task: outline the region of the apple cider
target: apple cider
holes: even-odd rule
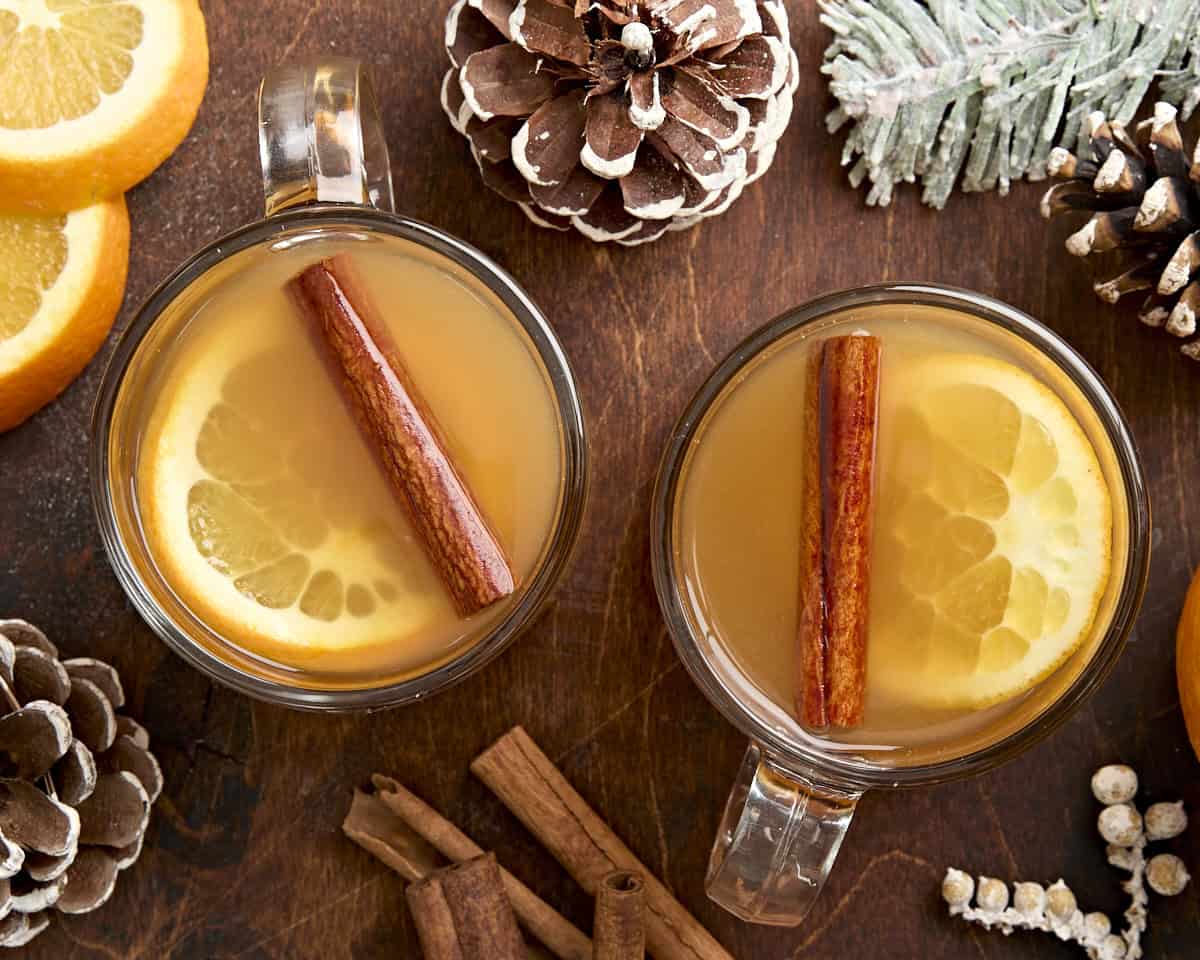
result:
[[[687,618],[729,692],[790,738],[886,764],[916,764],[965,755],[1026,725],[1071,684],[1105,635],[1124,570],[1112,568],[1128,552],[1124,505],[1110,501],[1122,491],[1115,455],[1095,414],[1056,366],[1025,341],[993,324],[942,307],[881,304],[852,309],[790,332],[750,359],[709,405],[681,469],[673,521],[674,565]],[[874,346],[869,423],[858,423],[828,379],[835,344],[861,354],[868,343]],[[857,431],[844,464],[817,468],[819,458],[835,456],[842,441],[813,410],[837,403],[834,426]],[[839,640],[839,616],[858,605],[861,631]],[[808,643],[813,615],[827,617],[827,633]],[[846,643],[858,667],[838,668],[839,643]],[[813,591],[809,551],[821,555],[814,567],[824,586]],[[830,565],[830,557],[854,560],[849,572]]]
[[[462,653],[517,602],[548,547],[563,499],[563,436],[553,386],[536,349],[515,317],[484,284],[446,258],[401,238],[365,234],[328,236],[315,232],[238,253],[211,270],[169,307],[155,327],[156,345],[140,361],[138,409],[145,411],[129,452],[134,510],[150,561],[177,604],[236,654],[240,668],[276,676],[299,675],[331,688],[419,675]],[[435,434],[453,466],[426,483],[426,494],[443,497],[446,478],[462,480],[510,580],[475,606],[460,604],[413,522],[443,523],[445,515],[429,519],[429,504],[403,510],[394,472],[411,469],[412,449],[383,450],[372,444],[370,417],[407,429],[415,412],[379,407],[377,384],[368,383],[354,406],[297,306],[294,279],[340,255],[351,261],[362,289],[421,399],[416,404],[434,423],[424,444]],[[362,354],[360,376],[382,376],[383,360]]]

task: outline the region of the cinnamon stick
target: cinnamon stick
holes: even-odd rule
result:
[[[604,878],[615,870],[634,871],[644,876],[646,945],[654,960],[732,960],[731,956],[687,911],[595,813],[521,727],[516,727],[480,755],[471,765],[472,772],[484,782],[558,860],[588,894],[597,896]]]
[[[814,349],[809,359],[803,422],[804,438],[802,471],[800,583],[799,626],[799,681],[797,711],[803,724],[820,729],[829,725],[826,679],[826,651],[825,592],[822,526],[822,488],[820,443],[821,429],[820,406],[822,349]]]
[[[451,860],[461,862],[480,856],[484,851],[454,825],[395,780],[378,774],[371,779],[377,791],[373,796],[395,816],[435,849]],[[505,869],[500,867],[501,875],[505,890],[522,927],[562,960],[591,960],[594,952],[589,938]]]
[[[377,794],[369,794],[356,789],[350,809],[342,825],[344,834],[389,867],[409,883],[423,879],[442,865],[436,851],[384,805]]]
[[[819,369],[810,368],[810,385],[806,399],[806,450],[804,467],[808,485],[802,509],[801,606],[799,628],[799,682],[797,712],[802,721],[813,726],[853,727],[861,724],[864,715],[870,573],[871,514],[878,405],[880,342],[875,336],[857,334],[828,339],[820,345]]]
[[[515,915],[504,891],[500,871],[494,855],[488,854],[445,868],[409,886],[406,895],[426,960],[526,960],[527,951],[518,930]]]
[[[425,960],[467,960],[459,941],[454,916],[444,889],[440,883],[427,878],[410,885],[406,890],[406,897],[414,922]]]
[[[643,960],[645,953],[645,916],[644,883],[640,874],[628,871],[614,871],[603,878],[596,899],[593,931],[595,940],[595,960]]]
[[[403,363],[399,350],[368,296],[347,253],[311,265],[288,282],[288,290],[368,444],[373,448],[398,501],[405,509],[427,553],[461,615],[468,616],[512,593],[515,587],[510,563],[447,451],[435,421]]]

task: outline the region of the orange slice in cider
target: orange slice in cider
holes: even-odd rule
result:
[[[1112,517],[1109,494],[1093,448],[1062,400],[1028,373],[1007,362],[981,356],[948,354],[930,357],[898,370],[887,386],[900,404],[891,437],[880,437],[880,490],[876,510],[876,546],[870,669],[874,684],[933,708],[981,708],[1025,692],[1063,663],[1088,636],[1110,574]]]
[[[152,435],[150,484],[144,494],[150,537],[168,580],[190,606],[236,641],[248,637],[297,652],[352,649],[411,634],[451,613],[446,593],[412,535],[348,414],[341,430],[328,429],[329,411],[315,406],[341,403],[314,353],[299,342],[292,346],[249,347],[221,369],[209,364],[183,371],[168,387],[158,428]]]

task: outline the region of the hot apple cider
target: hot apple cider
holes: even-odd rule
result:
[[[562,500],[563,451],[561,423],[548,374],[523,328],[488,288],[448,260],[402,238],[313,235],[237,254],[192,286],[159,321],[158,347],[147,360],[138,405],[146,412],[135,444],[133,471],[137,519],[157,573],[183,607],[252,666],[315,677],[332,686],[414,675],[462,652],[517,601],[547,547]]]
[[[731,664],[735,697],[755,700],[780,728],[829,750],[860,752],[882,762],[917,763],[968,752],[1044,708],[1078,675],[1106,630],[1112,607],[1113,557],[1124,556],[1125,528],[1115,526],[1108,477],[1114,474],[1113,452],[1082,400],[1052,363],[1017,337],[991,324],[940,307],[890,305],[861,307],[785,336],[751,360],[711,404],[684,465],[674,520],[676,561],[688,616],[718,662]]]

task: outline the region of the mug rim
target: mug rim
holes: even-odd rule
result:
[[[391,212],[350,204],[315,203],[288,209],[244,225],[207,244],[177,267],[150,293],[119,338],[101,378],[91,420],[89,466],[93,506],[106,554],[120,585],[143,620],[169,648],[211,679],[258,700],[307,711],[377,710],[422,700],[476,673],[501,654],[536,617],[557,586],[571,558],[583,520],[589,485],[589,464],[585,422],[577,382],[560,339],[538,306],[508,272],[479,249],[425,222]],[[522,596],[502,620],[460,654],[422,674],[392,683],[349,689],[325,689],[294,686],[240,669],[188,635],[155,599],[134,566],[118,525],[109,481],[111,432],[117,399],[131,363],[148,333],[170,305],[203,274],[234,255],[297,229],[334,224],[380,232],[413,242],[456,263],[489,289],[501,301],[529,337],[549,379],[562,432],[563,475],[558,516],[539,565]]]
[[[1150,554],[1150,506],[1137,446],[1117,401],[1094,369],[1068,342],[1039,320],[988,295],[949,285],[907,281],[864,285],[820,295],[779,315],[740,341],[702,382],[675,425],[661,459],[653,493],[650,528],[653,576],[659,604],[678,655],[693,681],[718,712],[776,761],[824,777],[828,784],[856,789],[933,785],[982,773],[1010,760],[1055,732],[1108,677],[1125,647],[1147,586]],[[685,458],[708,411],[730,382],[765,350],[794,331],[850,308],[886,304],[935,306],[962,312],[1002,327],[1027,342],[1068,377],[1094,411],[1111,444],[1125,490],[1129,529],[1128,564],[1104,639],[1069,687],[1053,702],[1023,726],[995,742],[958,757],[909,766],[888,767],[850,755],[826,753],[784,737],[733,696],[717,676],[698,643],[677,587],[674,558],[674,513]]]

